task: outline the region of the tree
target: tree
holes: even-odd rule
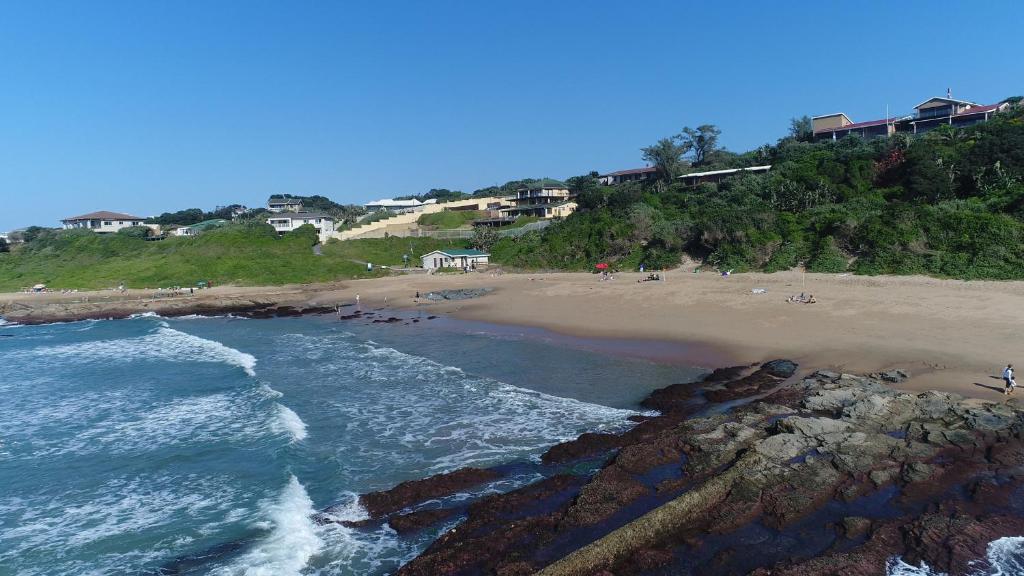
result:
[[[642,149],[642,159],[656,168],[659,181],[670,182],[681,173],[687,164],[683,157],[692,148],[691,144],[680,142],[679,137],[663,138],[653,145]]]
[[[809,116],[805,115],[798,118],[791,118],[790,123],[790,136],[798,141],[807,142],[813,141],[813,121]]]
[[[10,251],[10,248],[6,239],[4,238],[0,238],[0,253],[5,253]]]
[[[684,127],[682,132],[677,138],[681,144],[687,146],[688,150],[692,152],[692,163],[695,165],[701,165],[711,152],[717,149],[717,144],[718,138],[721,132],[715,125],[706,124],[699,126],[695,129],[688,127]]]
[[[499,239],[497,232],[491,228],[484,226],[480,226],[475,229],[471,242],[473,248],[487,252],[489,252],[494,245]]]

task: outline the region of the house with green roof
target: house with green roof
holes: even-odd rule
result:
[[[422,267],[429,271],[436,270],[442,268],[452,268],[473,269],[486,266],[489,262],[489,253],[473,249],[448,249],[446,250],[437,250],[421,256]]]

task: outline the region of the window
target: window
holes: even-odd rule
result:
[[[113,224],[113,222],[111,221],[103,221],[103,226],[112,226]]]

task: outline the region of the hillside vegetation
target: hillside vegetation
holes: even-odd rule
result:
[[[922,274],[969,279],[1024,279],[1024,111],[1018,106],[986,123],[961,130],[946,126],[916,138],[901,133],[887,139],[865,140],[855,137],[819,143],[806,142],[805,119],[794,121],[794,133],[776,144],[739,155],[705,148],[702,163],[679,167],[677,162],[688,150],[669,138],[645,151],[645,158],[658,164],[666,156],[664,173],[669,177],[641,185],[600,186],[592,176],[573,177],[569,183],[578,195],[579,212],[543,231],[498,241],[491,250],[495,262],[528,268],[591,269],[597,261],[607,261],[620,268],[677,266],[684,254],[720,269],[777,271],[803,264],[811,271],[868,274]],[[720,183],[683,187],[670,176],[689,171],[745,166],[770,163],[774,168],[767,174],[738,176]],[[713,126],[702,126],[699,130],[718,136]]]
[[[270,285],[326,281],[379,275],[385,272],[376,267],[374,273],[367,273],[365,263],[396,266],[403,265],[403,254],[411,253],[410,262],[418,265],[420,255],[439,248],[467,246],[465,242],[421,238],[409,239],[396,238],[359,240],[340,242],[333,240],[322,246],[322,256],[314,255],[312,247],[318,239],[312,226],[305,226],[280,237],[269,225],[255,223],[228,225],[193,237],[172,237],[158,241],[143,241],[139,229],[104,235],[85,230],[43,231],[30,242],[0,256],[0,291],[16,291],[42,282],[52,289],[104,289],[124,283],[129,288],[149,288],[192,285],[201,280],[213,281],[215,285]]]
[[[416,222],[421,226],[426,226],[435,227],[439,229],[455,229],[470,226],[473,220],[486,217],[486,212],[474,210],[447,210],[434,213],[421,215]]]

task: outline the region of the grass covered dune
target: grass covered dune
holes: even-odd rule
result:
[[[123,284],[130,288],[149,288],[192,285],[203,279],[217,284],[270,285],[327,281],[379,275],[380,271],[367,273],[365,261],[380,265],[402,265],[402,255],[412,250],[413,258],[446,245],[462,247],[462,243],[423,238],[409,239],[396,238],[330,242],[324,245],[320,256],[313,254],[312,246],[318,241],[312,226],[279,237],[270,226],[260,223],[234,224],[194,237],[172,237],[159,241],[147,241],[131,233],[101,235],[85,230],[49,231],[9,253],[0,254],[0,291],[15,291],[40,283],[52,289],[104,289]]]

